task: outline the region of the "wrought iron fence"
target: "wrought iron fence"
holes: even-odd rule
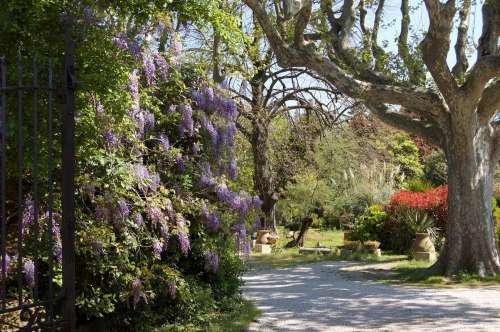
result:
[[[1,261],[0,282],[0,330],[20,330],[25,331],[44,330],[57,330],[72,331],[75,327],[75,264],[74,229],[74,45],[66,28],[64,60],[61,67],[62,75],[56,75],[55,62],[50,58],[27,59],[19,52],[16,60],[0,58],[0,257]]]

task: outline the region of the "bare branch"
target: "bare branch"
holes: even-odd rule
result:
[[[455,65],[452,70],[453,75],[459,78],[462,78],[468,68],[468,62],[466,53],[467,41],[467,36],[469,24],[469,15],[471,3],[471,0],[464,0],[462,7],[459,14],[460,18],[460,23],[459,23],[457,39],[455,46],[455,52],[457,61]]]
[[[303,6],[297,15],[295,23],[294,40],[294,46],[301,48],[304,44],[304,32],[309,22],[311,16],[312,6],[312,0],[303,0]]]
[[[353,98],[359,99],[369,103],[383,103],[399,105],[414,112],[426,118],[438,119],[440,115],[446,108],[442,99],[439,95],[430,89],[422,87],[408,87],[377,83],[367,80],[360,80],[349,74],[334,62],[310,49],[304,48],[299,49],[288,46],[277,34],[265,10],[258,0],[244,0],[246,4],[250,6],[255,16],[261,25],[276,52],[276,56],[280,67],[305,67],[313,71],[335,86],[339,91]],[[344,1],[343,20],[351,20],[353,1]],[[404,121],[405,117],[395,115],[389,116],[384,108],[382,112],[392,121],[398,118]],[[331,2],[327,0],[323,0],[322,7]],[[372,107],[380,112],[380,107]],[[372,79],[377,82],[376,78]]]
[[[485,89],[483,93],[477,109],[478,114],[480,122],[484,125],[490,122],[495,115],[499,112],[500,108],[500,81],[497,81],[493,84],[492,84]]]
[[[379,2],[375,14],[374,24],[371,38],[372,48],[372,52],[374,56],[375,60],[375,70],[380,71],[382,70],[381,55],[383,54],[383,50],[378,46],[377,38],[378,40],[378,33],[382,17],[385,0],[379,0]]]
[[[497,0],[486,0],[482,8],[483,23],[483,27],[482,34],[479,41],[478,52],[478,59],[484,56],[491,55],[499,55],[500,51],[498,42],[498,38],[500,34],[500,6]]]
[[[430,23],[428,32],[420,45],[423,55],[423,59],[429,70],[434,80],[447,102],[452,102],[457,95],[458,86],[453,77],[446,61],[450,42],[450,35],[452,28],[454,15],[456,10],[455,5],[455,0],[448,0],[444,5],[438,0],[424,0],[429,16]]]
[[[500,76],[500,56],[491,55],[487,55],[481,57],[468,73],[465,83],[459,88],[465,101],[473,105],[477,103],[483,92],[487,83],[494,78]]]
[[[385,123],[390,125],[398,129],[417,135],[426,139],[430,142],[438,146],[442,146],[443,144],[442,137],[443,139],[443,133],[441,129],[434,124],[413,117],[408,114],[405,114],[403,109],[398,111],[392,110],[383,104],[377,103],[365,103],[369,110]]]

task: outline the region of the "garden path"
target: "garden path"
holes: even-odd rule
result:
[[[472,288],[453,288],[443,289],[390,285],[361,280],[349,280],[342,277],[338,270],[356,264],[351,262],[322,262],[303,266],[250,272],[244,276],[245,283],[243,290],[246,297],[255,301],[263,313],[258,320],[250,326],[249,331],[326,331],[341,332],[370,331],[439,332],[443,331],[492,332],[500,332],[500,287]]]

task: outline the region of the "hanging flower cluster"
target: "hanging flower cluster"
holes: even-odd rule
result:
[[[237,193],[230,190],[225,180],[220,180],[220,175],[227,174],[230,179],[237,180],[237,166],[235,158],[235,149],[236,121],[238,114],[235,102],[218,93],[208,86],[200,90],[194,91],[192,95],[197,107],[203,112],[200,119],[200,123],[203,130],[208,136],[216,172],[212,172],[211,164],[207,162],[201,163],[199,167],[200,177],[199,182],[201,186],[213,192],[216,196],[219,202],[223,204],[236,213],[237,217],[232,229],[235,235],[238,252],[249,253],[249,242],[247,241],[246,218],[253,209],[258,216],[262,202],[258,196],[253,197],[244,192]],[[202,215],[205,228],[211,231],[217,230],[220,224],[218,214],[210,213],[206,207],[202,207]]]

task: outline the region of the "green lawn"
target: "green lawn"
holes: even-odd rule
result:
[[[481,278],[477,275],[466,273],[462,273],[452,277],[447,277],[440,275],[434,274],[427,269],[433,264],[426,262],[422,262],[411,260],[404,260],[394,266],[395,278],[386,281],[393,283],[401,283],[425,286],[442,287],[457,287],[461,286],[472,287],[476,286],[478,287],[496,285],[500,284],[500,276]]]
[[[260,315],[260,311],[253,302],[241,298],[237,301],[231,302],[231,306],[227,308],[220,308],[212,313],[210,321],[203,326],[191,324],[184,325],[182,324],[174,324],[162,327],[156,330],[158,332],[220,332],[224,331],[233,332],[242,332],[246,331],[251,322],[255,320]]]
[[[382,257],[376,257],[372,255],[360,253],[354,253],[352,256],[342,257],[335,253],[330,255],[310,254],[298,254],[298,248],[285,248],[285,246],[290,240],[285,237],[285,232],[283,227],[278,227],[279,240],[273,248],[272,254],[266,255],[252,253],[246,265],[251,269],[257,269],[280,268],[296,266],[323,261],[334,260],[356,260],[370,262],[376,262],[393,260],[398,259],[402,259],[402,255],[383,254]],[[305,242],[305,247],[316,247],[319,241],[320,246],[334,249],[343,245],[343,232],[335,230],[324,230],[310,229],[306,235]]]

